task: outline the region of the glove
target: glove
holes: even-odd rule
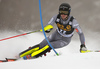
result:
[[[53,29],[49,29],[44,32],[48,33]]]
[[[48,33],[53,29],[53,26],[52,25],[48,25],[44,27],[44,30],[47,34]],[[43,31],[42,29],[39,31]]]
[[[80,47],[80,52],[83,53],[87,52],[87,48],[86,47],[83,43]]]

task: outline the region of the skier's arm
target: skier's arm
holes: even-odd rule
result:
[[[49,33],[53,28],[53,26],[52,25],[48,25],[44,27],[44,31],[47,33]],[[43,29],[39,30],[42,31],[42,30]]]
[[[56,15],[52,17],[50,21],[49,21],[47,25],[53,25],[54,24],[57,17],[57,15]]]
[[[83,33],[80,27],[79,26],[78,22],[76,22],[78,21],[74,19],[73,22],[73,26],[78,34],[79,34],[80,40],[81,41],[80,50],[81,53],[84,53],[88,51],[85,45],[85,38]]]
[[[76,29],[75,29],[77,33],[78,33],[80,38],[81,44],[82,46],[84,44],[85,46],[85,38],[83,33],[80,27],[78,25]]]
[[[81,45],[84,44],[85,46],[85,38],[83,33],[76,19],[74,19],[73,22],[73,26],[78,34],[79,34],[80,39],[81,43]]]
[[[54,24],[57,17],[57,15],[53,16],[46,26],[44,28],[45,32],[48,33],[53,29],[53,26],[52,25]]]

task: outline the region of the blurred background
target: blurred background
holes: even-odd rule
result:
[[[45,26],[52,17],[53,16],[57,14],[58,14],[58,9],[60,4],[66,2],[64,3],[69,3],[71,6],[72,7],[71,14],[72,15],[75,17],[83,31],[86,39],[86,44],[88,48],[92,49],[96,48],[94,49],[100,49],[100,44],[99,46],[100,39],[100,35],[99,37],[100,31],[100,0],[41,0],[42,18],[43,16],[43,23]],[[22,33],[28,31],[32,31],[41,29],[40,17],[39,12],[39,7],[38,0],[0,0],[0,38],[3,38],[8,37],[9,33],[12,33],[13,36],[13,33],[12,32],[18,33]],[[73,40],[79,40],[78,35],[75,33],[74,37],[73,35]],[[55,27],[51,33],[50,34],[54,31],[55,31],[56,27],[56,25],[54,25]],[[34,39],[33,37],[32,39]]]
[[[38,0],[0,0],[0,31],[4,31],[7,30],[12,31],[27,30],[31,30],[40,29],[41,27],[40,23],[39,8]],[[44,25],[48,23],[48,22],[51,18],[53,16],[57,14],[58,14],[58,9],[60,4],[66,2],[70,4],[72,8],[71,15],[73,15],[77,20],[84,31],[86,31],[90,30],[95,32],[99,32],[100,28],[100,0],[41,0],[42,9],[43,21]]]

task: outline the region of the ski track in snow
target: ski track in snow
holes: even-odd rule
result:
[[[68,46],[58,49],[55,50],[61,55],[57,56],[56,56],[54,52],[52,50],[49,54],[48,52],[46,58],[45,56],[37,58],[38,59],[24,60],[20,59],[14,62],[10,62],[0,63],[0,69],[30,69],[28,68],[33,69],[62,69],[60,68],[67,69],[99,69],[100,67],[100,53],[98,52],[84,53],[80,53],[79,51],[79,47],[81,46],[77,46],[80,44],[80,41],[76,41],[72,40],[72,41]],[[44,38],[43,34],[39,33],[34,33],[32,34],[31,34],[15,38],[3,41],[0,42],[0,59],[4,59],[5,57],[12,58],[13,58],[19,54],[17,53],[19,53],[24,50],[28,48],[29,46],[33,46],[33,45],[37,44],[43,40]]]

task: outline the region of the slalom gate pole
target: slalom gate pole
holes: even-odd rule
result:
[[[26,33],[17,35],[10,37],[2,39],[0,39],[0,41],[2,41],[13,38],[26,35],[29,34],[37,32],[40,32],[40,30],[36,30],[36,31]]]
[[[39,0],[39,9],[40,15],[41,25],[43,32],[44,35],[46,40],[47,40],[47,41],[49,45],[53,50],[56,54],[58,56],[59,55],[52,46],[46,36],[43,25],[42,17],[41,4],[41,0]]]

